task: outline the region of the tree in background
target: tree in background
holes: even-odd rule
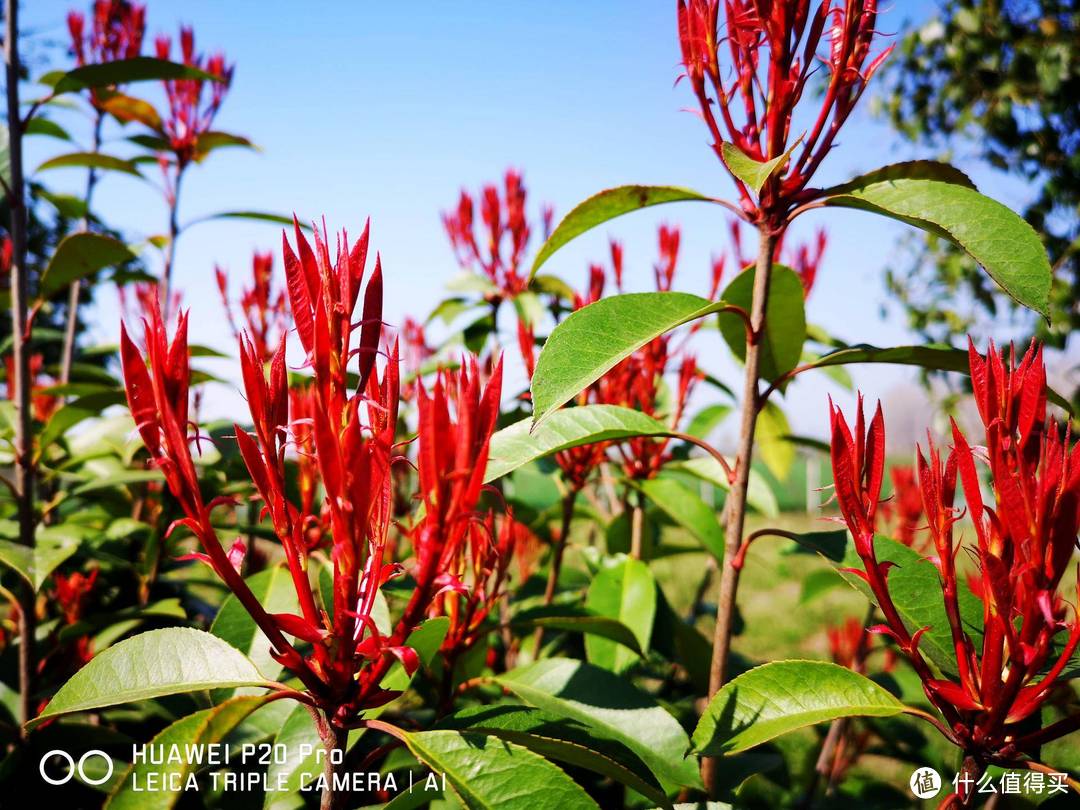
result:
[[[930,234],[921,239],[910,266],[891,268],[886,283],[906,310],[912,327],[931,339],[951,341],[967,332],[989,329],[986,321],[1007,319],[1020,333],[1035,333],[1050,344],[1063,349],[1071,332],[1080,326],[1080,260],[1080,104],[1080,4],[1074,0],[944,0],[939,13],[904,39],[893,62],[888,112],[896,128],[911,140],[952,149],[969,149],[992,166],[1029,184],[1024,217],[1043,237],[1055,269],[1050,324],[1025,311],[998,290],[969,257],[951,243]]]

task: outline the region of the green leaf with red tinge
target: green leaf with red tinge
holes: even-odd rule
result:
[[[530,272],[530,281],[541,266],[559,249],[578,236],[605,222],[630,212],[660,204],[684,201],[713,201],[709,197],[688,189],[670,186],[627,185],[605,190],[585,200],[569,212],[560,222],[537,255]]]
[[[963,174],[943,164],[916,162],[889,166],[823,192],[823,202],[827,205],[854,208],[884,215],[939,235],[955,243],[975,259],[1004,291],[1019,303],[1048,318],[1048,303],[1052,274],[1046,250],[1034,229],[1008,207],[978,193]]]

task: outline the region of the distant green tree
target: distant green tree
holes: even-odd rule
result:
[[[954,341],[965,332],[985,333],[1009,323],[1014,333],[1036,334],[1050,344],[1063,348],[1071,332],[1080,326],[1080,78],[1080,2],[1076,0],[944,0],[937,15],[904,38],[893,61],[887,110],[896,128],[913,141],[976,154],[991,165],[1029,184],[1031,197],[1023,216],[1044,237],[1056,274],[1051,300],[1052,324],[1048,326],[1006,298],[963,252],[935,236],[918,240],[908,262],[890,268],[886,281],[906,310],[911,326],[931,339]]]

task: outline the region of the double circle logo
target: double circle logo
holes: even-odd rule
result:
[[[88,750],[77,761],[66,751],[59,749],[55,749],[45,753],[39,763],[39,772],[43,780],[49,784],[58,786],[68,783],[77,773],[80,781],[88,785],[95,786],[105,783],[112,777],[114,769],[113,761],[105,752],[97,749]],[[107,765],[107,771],[104,776],[94,779],[86,774],[85,767],[88,760],[95,756],[103,759]],[[66,761],[67,765],[66,773],[61,778],[55,778],[47,774],[45,764],[56,757]]]

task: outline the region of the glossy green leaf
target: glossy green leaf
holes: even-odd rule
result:
[[[777,264],[772,267],[768,300],[766,310],[765,335],[760,347],[760,362],[759,373],[762,378],[772,382],[797,367],[801,358],[806,337],[804,287],[798,275],[788,267]],[[723,300],[749,313],[752,307],[753,287],[756,269],[752,267],[737,274],[721,295]],[[732,353],[742,362],[746,356],[746,333],[745,322],[741,316],[732,312],[720,314],[718,321],[719,328]]]
[[[54,86],[54,93],[76,92],[89,88],[100,88],[143,81],[189,79],[220,82],[221,78],[194,67],[157,58],[144,56],[139,56],[131,58],[87,65],[69,71],[60,78]]]
[[[466,708],[440,721],[438,727],[481,733],[523,746],[547,758],[608,777],[637,791],[663,807],[671,805],[659,783],[639,757],[624,745],[615,741],[596,737],[586,726],[531,707],[504,704]]]
[[[24,135],[42,135],[55,138],[60,140],[71,141],[71,136],[65,129],[54,121],[45,118],[37,117],[33,117],[26,125],[24,129]]]
[[[553,330],[539,355],[531,387],[534,410],[534,424],[538,426],[556,409],[571,399],[632,353],[657,337],[677,327],[719,311],[728,305],[722,301],[714,302],[692,294],[673,292],[631,293],[605,298],[572,313]]]
[[[637,436],[671,436],[671,429],[656,419],[633,409],[610,405],[587,405],[559,410],[530,432],[532,418],[526,418],[496,432],[492,437],[485,481],[489,482],[502,477],[525,464],[567,449],[592,443],[630,438]]]
[[[283,669],[270,653],[272,646],[235,594],[230,594],[222,604],[210,628],[211,633],[227,642],[242,653],[269,679],[277,679]],[[298,601],[290,573],[284,565],[274,565],[247,578],[246,581],[255,597],[268,613],[298,613]]]
[[[732,406],[720,404],[712,404],[704,407],[693,416],[688,424],[685,433],[706,441],[712,433],[732,412]]]
[[[569,212],[559,223],[539,252],[531,268],[530,279],[536,275],[537,271],[556,251],[581,234],[603,223],[627,213],[660,204],[683,201],[710,201],[709,197],[688,189],[666,186],[627,185],[605,190],[585,200]]]
[[[39,165],[37,169],[38,172],[56,168],[94,168],[99,170],[116,171],[139,177],[143,176],[138,171],[136,164],[131,161],[100,153],[79,152],[62,155],[52,158]]]
[[[218,744],[240,723],[268,700],[265,695],[234,698],[216,707],[199,711],[175,721],[154,737],[148,745],[169,752],[175,745],[181,752],[192,752],[190,757],[184,756],[155,765],[149,762],[149,758],[126,768],[117,781],[116,787],[104,805],[105,810],[172,810],[184,796],[193,792],[182,790],[196,772],[198,763],[191,761],[206,755],[209,747]],[[172,783],[181,786],[181,790],[173,791],[168,788]],[[147,789],[152,784],[157,789]]]
[[[83,232],[69,235],[62,240],[50,260],[39,282],[39,294],[41,298],[48,299],[72,283],[107,267],[122,264],[133,259],[134,255],[122,242],[105,235]]]
[[[267,810],[291,810],[296,807],[295,801],[298,792],[312,784],[323,773],[325,760],[324,746],[307,708],[298,704],[284,720],[274,736],[273,743],[285,756],[272,759],[266,770],[267,783],[281,788],[266,793],[263,807]],[[349,732],[345,749],[350,750],[361,737],[363,730],[357,729]],[[366,717],[376,717],[381,709],[366,713]]]
[[[34,588],[35,592],[40,590],[55,569],[78,550],[82,537],[80,533],[63,524],[51,526],[37,526],[34,547],[30,548],[12,540],[0,539],[0,564],[11,569]]]
[[[608,640],[612,644],[636,653],[642,653],[641,645],[633,630],[617,618],[613,618],[608,614],[603,614],[594,609],[572,605],[556,604],[527,609],[515,614],[509,623],[513,629],[528,630],[540,627],[550,630],[581,633],[586,634],[586,645],[590,637]]]
[[[553,658],[542,660],[495,677],[495,681],[511,690],[526,703],[559,716],[580,722],[592,730],[597,736],[621,742],[637,754],[664,785],[701,786],[696,762],[684,757],[689,745],[687,735],[677,721],[651,697],[638,689],[627,680],[605,670],[577,660]]]
[[[139,470],[131,469],[121,471],[111,475],[97,476],[72,490],[74,495],[83,495],[93,492],[120,486],[153,482],[164,481],[164,477],[160,470],[154,469]]]
[[[168,695],[220,688],[270,685],[251,661],[229,644],[209,633],[189,628],[167,628],[147,632],[123,641],[97,655],[58,690],[41,713],[27,725],[36,726],[50,717]]]
[[[634,647],[641,651],[647,651],[652,632],[656,611],[656,583],[645,562],[627,557],[605,561],[587,590],[585,605],[589,610],[615,620],[631,630],[636,641]],[[586,655],[589,662],[612,672],[623,673],[642,657],[633,650],[602,637],[593,635],[585,638]]]
[[[518,744],[479,733],[448,730],[402,733],[405,744],[415,756],[437,774],[444,774],[447,783],[468,810],[581,810],[598,808],[585,791],[560,769],[541,756]]]
[[[904,346],[882,348],[866,344],[859,344],[836,350],[806,364],[806,370],[859,363],[876,363],[908,365],[931,370],[951,371],[969,374],[969,362],[967,352],[947,346],[935,344]],[[1069,401],[1051,388],[1047,393],[1049,400],[1071,414],[1072,407]]]
[[[236,147],[258,150],[257,146],[246,137],[230,133],[218,131],[208,131],[198,136],[196,160],[201,161],[211,152],[219,148]]]
[[[904,705],[875,682],[849,669],[832,663],[816,661],[778,661],[759,666],[731,680],[711,700],[693,735],[693,747],[699,754],[711,756],[741,752],[797,729],[843,717],[858,716],[887,717],[903,713]]]
[[[637,482],[632,484],[674,521],[692,534],[719,561],[723,561],[724,551],[724,531],[718,520],[714,509],[703,501],[699,495],[678,481],[668,477],[659,477],[653,479]]]
[[[725,491],[729,491],[730,487],[726,473],[718,461],[711,456],[696,456],[688,459],[667,464],[665,469],[675,472],[684,472],[709,483]],[[760,514],[769,517],[779,516],[779,505],[769,485],[760,473],[751,469],[748,485],[747,498],[748,505]]]
[[[875,537],[875,550],[879,562],[894,562],[888,573],[889,592],[894,604],[910,634],[922,628],[930,628],[920,637],[919,650],[932,660],[943,673],[954,675],[957,669],[950,627],[944,605],[940,577],[934,565],[908,546],[886,537]],[[864,567],[850,542],[846,542],[846,532],[819,532],[798,536],[798,543],[818,552],[835,566],[839,574],[854,588],[876,604],[876,601],[863,579],[845,569],[862,569]],[[961,620],[966,633],[974,640],[977,649],[981,647],[983,613],[982,604],[962,579],[957,584]],[[845,534],[845,544],[841,547],[838,542],[837,534]],[[837,559],[842,547],[844,557]]]
[[[449,618],[441,616],[426,620],[408,636],[405,645],[415,650],[423,666],[428,665],[438,651],[449,629]],[[395,662],[380,684],[383,689],[402,691],[409,687],[412,677],[408,675],[400,662]]]
[[[1047,317],[1052,273],[1045,248],[1035,230],[1009,208],[979,193],[969,185],[936,176],[927,169],[927,163],[901,163],[881,169],[826,191],[824,198],[826,204],[861,209],[891,217],[947,238],[969,253],[1006,292],[1019,303]]]
[[[294,226],[294,220],[287,216],[266,212],[243,210],[220,212],[195,219],[188,223],[186,227],[210,221],[222,219],[226,220],[237,219],[249,220],[290,227]],[[302,230],[310,231],[312,226],[299,222]]]
[[[768,179],[787,162],[792,151],[798,143],[790,150],[782,155],[765,162],[758,161],[745,154],[741,149],[729,142],[722,142],[721,147],[722,159],[732,174],[740,180],[756,194],[760,193],[761,188]]]

